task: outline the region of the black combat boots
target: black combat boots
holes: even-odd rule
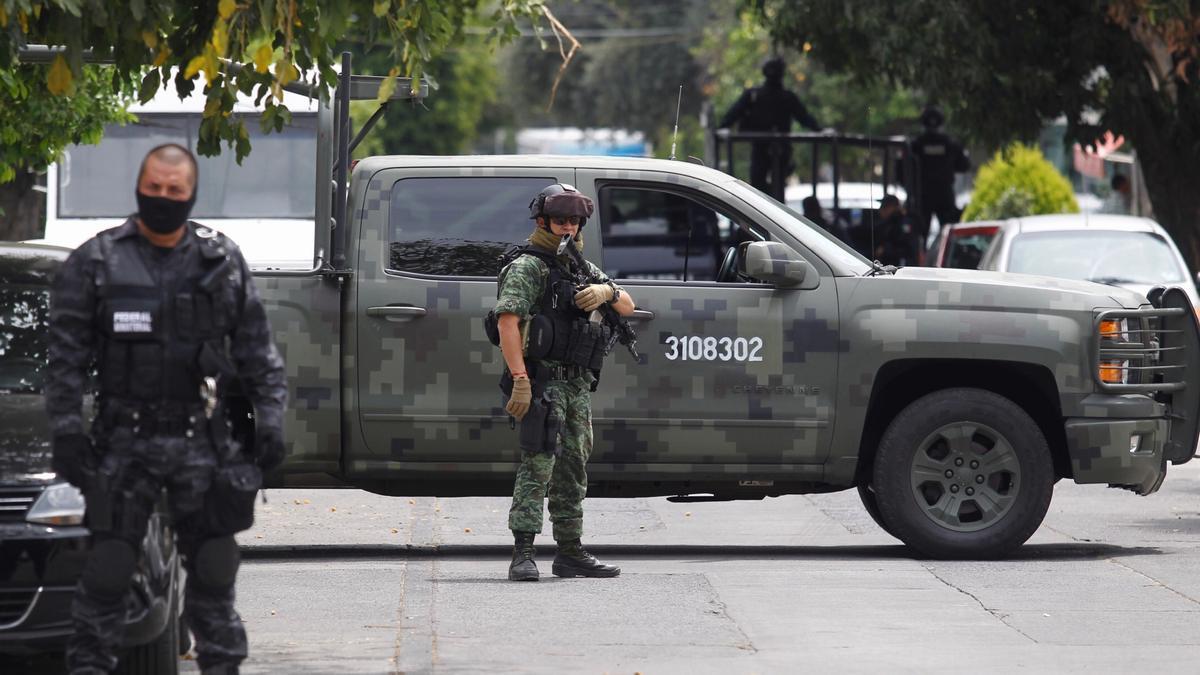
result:
[[[552,571],[555,576],[568,578],[573,577],[617,577],[620,573],[620,568],[612,565],[607,565],[600,562],[583,548],[579,540],[567,542],[560,542],[552,566]]]
[[[536,553],[534,546],[535,533],[514,532],[514,545],[512,561],[509,570],[508,579],[514,581],[539,581],[539,571],[533,560]]]

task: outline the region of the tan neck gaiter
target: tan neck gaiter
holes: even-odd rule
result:
[[[538,248],[553,254],[557,253],[558,247],[561,241],[561,237],[555,235],[551,232],[539,226],[535,226],[535,228],[529,239],[530,244]],[[583,246],[582,233],[580,232],[576,237],[574,242],[578,250],[583,253]]]

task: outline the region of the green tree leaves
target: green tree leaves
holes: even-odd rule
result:
[[[69,96],[52,94],[46,85],[46,70],[44,66],[25,65],[7,69],[0,69],[0,183],[13,179],[18,171],[41,171],[60,154],[65,147],[73,143],[98,141],[106,124],[128,121],[133,117],[124,112],[128,99],[112,95],[109,76],[101,67],[91,66],[82,69],[79,77],[71,79],[76,94]]]
[[[433,58],[463,41],[462,26],[483,13],[493,13],[502,30],[494,33],[493,40],[511,40],[517,20],[539,20],[543,10],[539,0],[505,0],[497,5],[483,0],[343,0],[337,3],[318,0],[227,0],[199,3],[182,0],[39,0],[0,0],[0,71],[13,67],[20,42],[66,47],[66,53],[41,71],[46,92],[66,96],[83,76],[83,49],[112,62],[111,84],[122,94],[145,97],[165,83],[184,95],[201,83],[208,102],[200,153],[219,153],[221,141],[233,148],[241,159],[250,143],[239,141],[238,120],[231,114],[236,92],[263,91],[280,102],[284,84],[299,79],[321,86],[320,95],[325,98],[336,81],[337,45],[349,37],[389,45],[395,74],[419,78]],[[149,67],[158,70],[157,82],[145,72]],[[227,61],[246,66],[236,70],[228,68]]]
[[[1195,269],[1200,263],[1200,190],[1200,92],[1200,6],[1193,0],[1058,0],[1054,2],[974,0],[912,0],[885,4],[870,0],[754,0],[762,22],[779,42],[791,46],[812,44],[812,54],[829,68],[848,72],[859,82],[892,82],[917,89],[943,105],[958,130],[988,147],[1002,147],[1014,140],[1033,140],[1053,119],[1066,118],[1069,140],[1089,144],[1108,131],[1126,137],[1136,149],[1156,218],[1166,226]]]

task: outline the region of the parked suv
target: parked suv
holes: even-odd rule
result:
[[[84,524],[84,500],[78,489],[62,481],[52,472],[48,424],[42,390],[46,367],[50,283],[69,251],[64,248],[26,244],[0,244],[0,654],[10,661],[63,650],[71,629],[70,604],[89,550],[90,535]],[[182,603],[181,571],[172,529],[162,508],[155,512],[142,546],[138,571],[126,599],[127,615],[121,670],[126,673],[171,674],[177,671],[178,655],[187,648],[187,638],[179,620]],[[3,662],[0,671],[13,672]]]

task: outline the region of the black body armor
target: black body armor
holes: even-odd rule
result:
[[[176,267],[164,267],[158,280],[137,248],[142,244],[134,239],[114,240],[105,233],[99,237],[102,275],[98,282],[98,368],[102,395],[128,404],[199,403],[203,377],[232,374],[233,368],[226,355],[225,338],[232,328],[237,315],[236,297],[229,276],[238,272],[227,255],[223,236],[206,228],[197,228],[196,245]]]
[[[552,254],[528,246],[513,250],[502,261],[503,266],[522,255],[531,255],[540,259],[547,265],[549,272],[538,309],[529,320],[525,357],[538,361],[550,361],[591,371],[597,378],[613,342],[612,329],[601,323],[589,321],[587,314],[575,305],[576,283],[560,261]],[[498,331],[495,327],[495,315],[489,312],[485,327],[493,344],[499,345]]]

